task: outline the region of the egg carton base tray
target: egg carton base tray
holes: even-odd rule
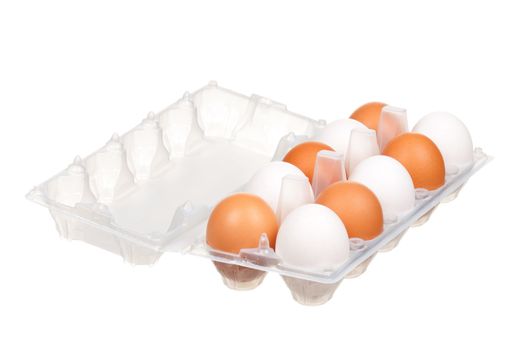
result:
[[[283,276],[327,284],[335,284],[348,276],[356,277],[366,270],[365,266],[360,265],[365,262],[369,263],[368,259],[372,258],[377,252],[386,252],[395,248],[404,234],[412,227],[422,225],[427,221],[434,210],[443,202],[449,202],[455,198],[468,179],[493,159],[479,149],[475,149],[474,154],[474,163],[456,174],[447,176],[446,182],[440,189],[426,193],[421,193],[416,201],[416,206],[410,211],[393,223],[386,224],[383,233],[374,240],[368,241],[359,249],[351,251],[350,258],[338,268],[332,271],[316,273],[311,271],[302,271],[278,264],[270,266],[259,264],[234,254],[217,253],[213,251],[204,243],[205,225],[196,228],[194,235],[198,238],[188,251],[188,253],[222,263],[238,265],[253,269],[270,272],[276,272]],[[170,246],[165,247],[170,251]]]

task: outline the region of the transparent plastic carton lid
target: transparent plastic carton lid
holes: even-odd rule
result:
[[[187,93],[178,101],[157,114],[151,113],[137,126],[122,136],[114,134],[106,145],[85,158],[77,157],[69,167],[29,192],[28,198],[49,208],[59,231],[66,238],[82,240],[121,255],[132,264],[152,264],[165,252],[187,252],[213,260],[323,283],[334,283],[342,279],[361,263],[373,255],[389,242],[395,239],[441,202],[456,193],[471,176],[491,159],[479,149],[475,150],[474,163],[458,172],[447,176],[445,185],[435,191],[416,191],[416,205],[412,211],[385,226],[383,233],[374,240],[365,242],[350,240],[350,258],[336,270],[319,272],[296,270],[282,264],[263,237],[259,248],[245,250],[236,255],[212,250],[205,244],[205,231],[208,216],[216,203],[229,194],[241,190],[243,186],[260,167],[272,160],[278,160],[294,145],[311,137],[326,124],[288,111],[284,105],[256,95],[248,97],[218,86],[214,81],[191,94]]]

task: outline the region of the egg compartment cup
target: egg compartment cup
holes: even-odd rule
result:
[[[69,240],[81,240],[119,255],[127,262],[136,265],[154,264],[164,252],[189,253],[212,260],[228,286],[235,289],[252,289],[261,283],[267,271],[281,274],[297,302],[314,305],[328,301],[343,279],[360,276],[377,253],[393,249],[409,228],[424,223],[439,204],[454,199],[467,180],[491,159],[479,149],[474,149],[474,161],[470,166],[447,173],[445,184],[435,191],[416,190],[416,202],[414,208],[403,215],[385,222],[383,233],[371,241],[351,239],[349,258],[341,266],[329,271],[306,271],[283,264],[270,247],[264,234],[257,249],[243,249],[238,255],[217,251],[207,246],[205,236],[207,219],[214,205],[228,194],[241,190],[253,174],[269,161],[280,160],[294,145],[311,139],[325,124],[288,111],[284,105],[256,95],[248,97],[220,87],[213,82],[191,94],[187,93],[177,102],[158,113],[150,113],[140,124],[121,136],[114,134],[105,146],[85,158],[76,157],[69,167],[30,191],[27,198],[48,208],[61,236]],[[294,207],[308,202],[325,187],[346,175],[342,169],[350,167],[350,160],[334,152],[321,151],[316,165],[324,164],[325,171],[315,171],[312,195],[306,195],[306,180],[287,176],[281,184],[297,195],[281,200],[277,216],[280,221]],[[371,138],[371,132],[361,132],[356,137]]]

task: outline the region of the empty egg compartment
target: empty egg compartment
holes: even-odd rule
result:
[[[128,263],[140,265],[154,264],[165,251],[185,251],[195,240],[194,228],[205,222],[212,208],[218,200],[239,188],[260,167],[271,160],[280,140],[288,133],[312,135],[319,124],[311,119],[289,112],[284,105],[255,95],[248,97],[218,86],[214,81],[192,94],[186,93],[180,100],[158,113],[150,113],[138,126],[121,136],[114,134],[105,146],[85,158],[77,157],[68,168],[29,192],[27,198],[49,208],[60,236],[72,240],[81,240],[119,255]]]

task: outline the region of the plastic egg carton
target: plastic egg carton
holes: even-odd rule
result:
[[[445,184],[436,191],[416,190],[416,203],[414,209],[404,215],[385,222],[383,233],[372,241],[350,239],[350,254],[348,260],[335,270],[319,272],[298,270],[284,265],[269,246],[266,235],[262,235],[259,248],[244,249],[237,255],[214,250],[207,246],[205,238],[207,219],[215,204],[229,194],[242,190],[243,186],[260,167],[273,160],[279,160],[295,145],[311,138],[326,124],[291,112],[284,105],[256,95],[249,97],[220,87],[213,82],[191,94],[187,93],[178,101],[158,113],[151,113],[138,125],[123,135],[114,134],[105,145],[87,157],[76,157],[72,164],[55,176],[31,190],[26,197],[48,208],[55,222],[60,236],[70,240],[80,240],[120,255],[125,261],[135,265],[147,265],[155,263],[164,252],[190,253],[212,260],[228,286],[237,289],[249,289],[259,285],[267,271],[281,274],[296,300],[305,304],[320,304],[330,299],[342,279],[361,275],[377,253],[393,249],[410,227],[424,224],[438,204],[454,199],[470,177],[491,159],[479,149],[474,150],[474,163],[460,171],[447,175]]]

